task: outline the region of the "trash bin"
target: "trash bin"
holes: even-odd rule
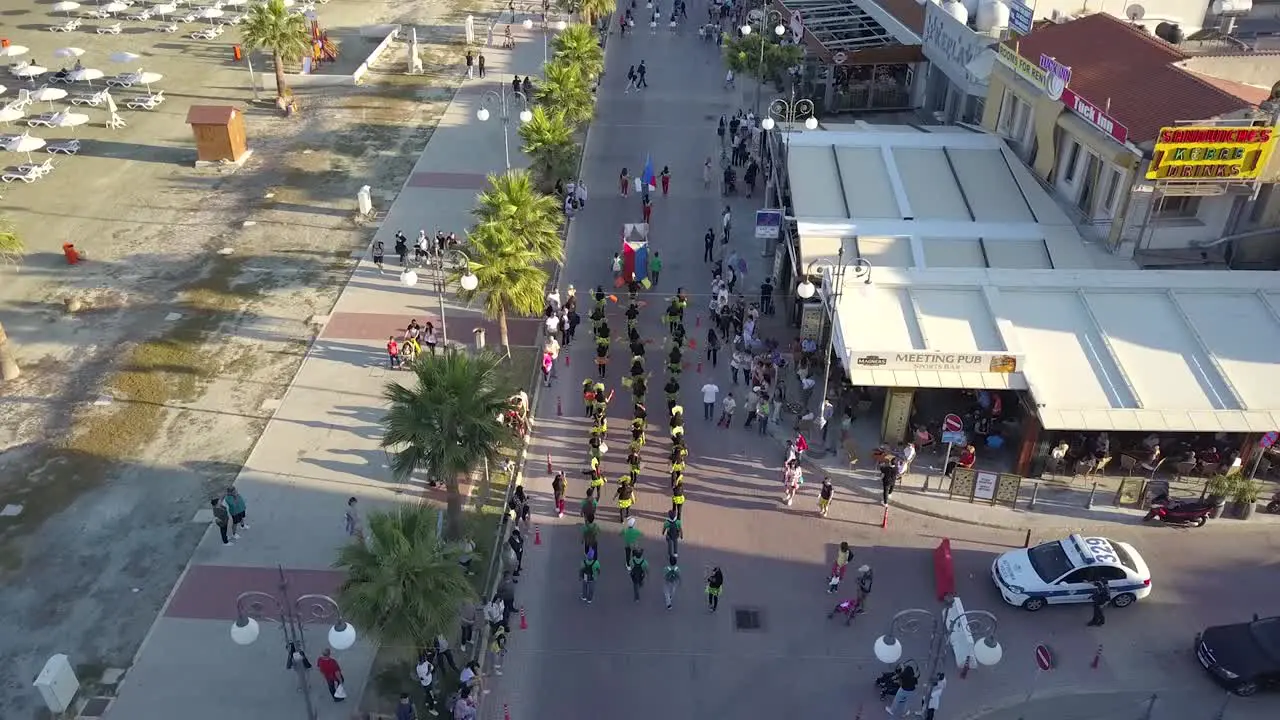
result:
[[[80,260],[80,255],[72,243],[64,243],[62,247],[65,257],[69,265],[76,265]]]
[[[484,328],[478,327],[473,330],[474,340],[474,348],[478,351],[483,351],[486,346],[486,334]]]

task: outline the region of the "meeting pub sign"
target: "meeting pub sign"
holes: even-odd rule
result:
[[[1021,370],[1022,360],[1019,356],[1006,353],[991,352],[945,353],[910,351],[854,353],[852,360],[855,369],[896,371],[953,372],[1015,373]]]

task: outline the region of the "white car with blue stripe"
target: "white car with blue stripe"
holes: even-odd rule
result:
[[[1132,545],[1099,537],[1084,537],[1074,533],[1067,538],[1005,553],[997,558],[992,565],[992,577],[1004,600],[1010,604],[1035,612],[1050,604],[1086,603],[1091,601],[1096,580],[1105,582],[1111,594],[1111,605],[1122,608],[1148,596],[1151,591],[1151,574],[1147,565]]]

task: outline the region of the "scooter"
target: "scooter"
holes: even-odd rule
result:
[[[1209,515],[1215,507],[1215,503],[1207,500],[1180,500],[1172,499],[1165,495],[1161,495],[1154,499],[1143,522],[1156,519],[1163,523],[1199,527],[1204,526],[1207,522]]]

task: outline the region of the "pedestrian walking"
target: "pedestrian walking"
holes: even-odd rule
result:
[[[1105,583],[1101,581],[1096,581],[1091,598],[1093,614],[1091,619],[1086,626],[1095,627],[1099,627],[1105,624],[1105,620],[1104,609],[1111,599],[1110,593]]]
[[[518,526],[514,526],[507,541],[507,545],[514,557],[516,567],[512,574],[513,582],[518,583],[518,578],[522,570],[522,564],[525,545],[525,542]]]
[[[644,557],[643,548],[636,548],[633,552],[629,569],[629,574],[632,584],[634,601],[639,602],[640,598],[640,591],[647,577],[648,565],[647,561]]]
[[[704,252],[703,259],[704,263],[711,262],[713,261],[714,253],[715,233],[712,228],[709,228],[704,236]]]
[[[681,578],[676,556],[672,555],[668,557],[668,562],[663,571],[664,584],[663,589],[663,593],[666,606],[668,610],[672,609],[676,591],[680,583]]]
[[[372,245],[372,250],[373,262],[381,274],[384,273],[384,266],[385,244],[380,240],[375,240]]]
[[[239,531],[250,528],[245,521],[247,510],[247,505],[244,499],[233,486],[227,488],[224,498],[224,502],[230,515],[232,538],[240,539]]]
[[[611,261],[611,271],[615,280],[615,281],[621,277],[623,262],[619,253],[615,253]]]
[[[401,230],[396,232],[396,241],[394,247],[395,251],[398,256],[401,267],[405,266],[407,262],[408,246],[408,240]]]
[[[329,692],[334,702],[341,702],[346,699],[347,695],[344,685],[343,673],[337,660],[333,658],[331,649],[326,648],[316,663],[316,667],[324,679]]]
[[[230,521],[230,516],[227,510],[217,497],[210,500],[214,524],[218,527],[222,542],[225,546],[231,544],[235,541],[229,537],[228,532]]]
[[[879,469],[881,474],[882,486],[882,505],[887,506],[891,495],[895,488],[898,472],[892,459],[889,459],[880,465]]]
[[[662,194],[665,198],[669,193],[670,178],[671,174],[668,166],[664,166],[659,176],[660,180]]]
[[[711,421],[714,414],[714,408],[719,390],[718,386],[709,381],[702,386],[701,391],[703,396],[704,412],[704,420]]]
[[[678,558],[679,550],[679,542],[682,536],[682,523],[675,510],[670,510],[663,523],[663,533],[666,544],[667,553],[668,557],[672,559],[669,564],[675,564],[675,559]]]
[[[599,525],[595,522],[595,515],[592,511],[585,519],[580,529],[582,537],[584,552],[594,552],[598,554]]]
[[[465,653],[474,642],[475,632],[475,625],[480,613],[480,608],[475,602],[467,601],[461,605],[459,611],[460,633],[460,649]]]
[[[830,574],[827,590],[829,594],[834,594],[838,589],[841,582],[844,578],[846,573],[847,567],[853,556],[853,551],[847,541],[842,541],[838,549]]]
[[[624,544],[625,567],[630,567],[632,557],[635,551],[640,545],[642,535],[640,530],[636,526],[636,519],[632,517],[626,520],[626,524],[621,533]]]
[[[365,543],[365,533],[363,520],[358,508],[358,500],[354,497],[350,497],[347,502],[347,507],[344,519],[345,529],[348,536],[363,544]]]
[[[658,284],[661,271],[663,266],[663,262],[658,251],[655,251],[649,265],[649,271],[651,278],[651,286],[655,286]]]
[[[714,567],[708,575],[706,579],[705,591],[707,596],[709,611],[714,612],[717,610],[724,583],[724,575],[719,567]]]
[[[437,665],[442,665],[440,661],[443,660],[443,664],[447,664],[453,673],[458,673],[460,669],[455,660],[449,643],[446,637],[442,634],[438,634],[433,641],[432,652],[433,657]]]
[[[760,307],[761,311],[764,315],[771,316],[774,314],[774,308],[773,297],[774,287],[772,277],[766,276],[760,287]]]
[[[423,691],[424,703],[428,713],[433,716],[438,716],[438,699],[434,686],[434,679],[435,669],[430,660],[429,653],[422,651],[419,656],[417,665],[415,667],[415,674]]]
[[[566,481],[563,472],[556,472],[552,482],[553,496],[555,509],[557,513],[557,517],[562,518],[564,514],[566,486]]]
[[[732,391],[726,395],[722,402],[722,413],[717,425],[725,428],[729,428],[732,422],[733,416],[737,406],[737,403],[733,396]]]
[[[624,94],[626,94],[636,87],[637,77],[634,64],[629,69],[627,75],[627,83],[624,89]]]
[[[408,693],[400,693],[399,700],[395,712],[395,720],[417,720],[417,715]]]
[[[502,599],[501,595],[495,592],[491,599],[491,601],[484,606],[484,617],[489,626],[491,634],[497,630],[505,621],[506,613],[505,604]]]
[[[474,56],[472,51],[468,50],[465,55],[466,75],[468,79],[472,79],[473,77]]]
[[[945,673],[939,672],[937,675],[927,703],[927,707],[924,720],[934,720],[934,716],[936,711],[940,706],[941,697],[947,683]]]
[[[637,81],[636,86],[637,89],[648,87],[647,82],[647,68],[644,60],[642,60],[636,68]]]
[[[757,407],[757,425],[759,434],[763,436],[767,434],[767,429],[772,409],[772,401],[766,396],[761,393]]]
[[[865,612],[866,603],[873,586],[873,575],[872,568],[868,565],[864,564],[858,568],[857,573],[856,601],[857,605],[856,612],[861,613]]]
[[[732,216],[730,206],[726,205],[721,217],[723,236],[723,242],[728,243],[731,233]]]
[[[579,572],[582,586],[581,599],[589,604],[593,601],[594,596],[595,584],[601,569],[601,565],[597,556],[596,550],[592,548],[587,550]]]
[[[630,190],[631,181],[627,167],[622,167],[619,178],[620,194],[623,197],[628,197]]]
[[[885,708],[889,715],[896,718],[901,716],[909,700],[913,696],[918,684],[918,678],[915,668],[910,665],[904,665],[897,675],[899,687],[895,694],[892,703]]]
[[[646,189],[642,196],[642,222],[649,224],[651,219],[652,205],[651,197],[649,193]]]
[[[481,78],[485,78],[486,74],[486,59],[482,51],[477,56],[477,64],[478,76]]]
[[[488,649],[488,658],[490,666],[492,667],[495,675],[502,676],[502,663],[505,658],[507,647],[508,631],[505,626],[500,626],[491,635]]]

